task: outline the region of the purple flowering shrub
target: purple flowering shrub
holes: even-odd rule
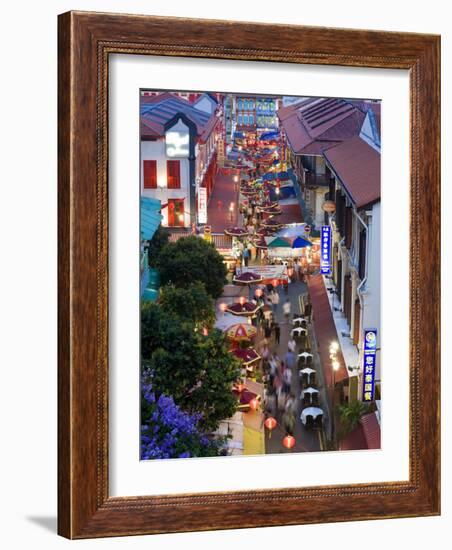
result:
[[[224,453],[225,439],[211,439],[206,434],[199,431],[198,423],[202,415],[198,414],[190,414],[183,411],[174,402],[172,396],[156,395],[148,379],[143,378],[141,388],[142,397],[141,410],[141,436],[140,455],[142,460],[157,459],[218,456]]]

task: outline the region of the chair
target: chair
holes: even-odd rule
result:
[[[306,418],[306,429],[308,430],[312,430],[314,427],[314,419],[312,415],[308,415]]]
[[[318,430],[320,430],[322,429],[323,421],[323,415],[318,415],[314,420],[314,428]]]

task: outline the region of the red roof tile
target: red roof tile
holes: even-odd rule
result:
[[[381,432],[379,423],[375,412],[363,416],[356,428],[341,440],[339,446],[340,450],[354,450],[377,449],[381,449]]]
[[[308,101],[303,101],[279,110],[277,112],[293,151],[297,154],[314,154],[318,155],[330,147],[342,141],[358,135],[365,117],[365,113],[350,101],[332,98],[319,98]]]
[[[308,277],[308,288],[312,306],[314,326],[318,347],[326,385],[330,386],[332,383],[332,363],[329,349],[332,342],[338,342],[338,337],[326,289],[322,275],[313,275]],[[340,365],[339,369],[335,373],[335,382],[339,382],[348,379],[348,372],[341,350],[337,354],[337,359]]]
[[[325,157],[332,169],[336,174],[348,192],[356,206],[360,208],[366,205],[376,202],[380,199],[381,186],[380,177],[381,173],[380,164],[380,153],[359,137],[355,137],[324,152]]]
[[[368,449],[381,449],[381,433],[380,424],[377,417],[377,413],[375,412],[363,416],[360,421],[361,426],[362,426]]]

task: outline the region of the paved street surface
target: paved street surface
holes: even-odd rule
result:
[[[294,433],[296,444],[291,450],[286,449],[282,444],[282,440],[286,434],[281,424],[282,412],[278,412],[276,419],[278,421],[278,425],[269,436],[268,429],[265,441],[266,453],[284,453],[291,452],[316,451],[321,451],[319,435],[318,431],[308,431],[301,422],[300,417],[302,407],[300,399],[301,390],[298,372],[298,367],[294,367],[292,374],[292,379],[291,392],[295,396],[297,401],[296,410],[296,423]],[[285,320],[282,308],[284,302],[288,296],[291,302],[291,309],[292,313],[299,312],[300,308],[299,303],[299,296],[307,291],[305,283],[295,281],[289,284],[289,291],[287,296],[281,287],[277,287],[280,298],[280,302],[275,313],[277,321],[281,328],[280,344],[276,345],[272,335],[270,348],[277,353],[283,361],[288,349],[287,345],[293,325]]]
[[[222,233],[225,228],[237,225],[238,210],[239,188],[238,182],[234,182],[234,174],[225,174],[225,171],[220,168],[215,180],[215,184],[207,208],[207,217],[212,233]],[[232,202],[234,206],[232,212],[229,209]],[[238,171],[235,172],[238,176]]]

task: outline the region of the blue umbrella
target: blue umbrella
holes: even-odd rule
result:
[[[259,139],[264,141],[267,140],[277,139],[279,136],[279,132],[277,131],[273,131],[269,132],[266,132],[261,135]]]
[[[292,248],[298,248],[311,247],[312,245],[312,243],[308,240],[302,237],[298,236],[293,242],[292,244]]]

